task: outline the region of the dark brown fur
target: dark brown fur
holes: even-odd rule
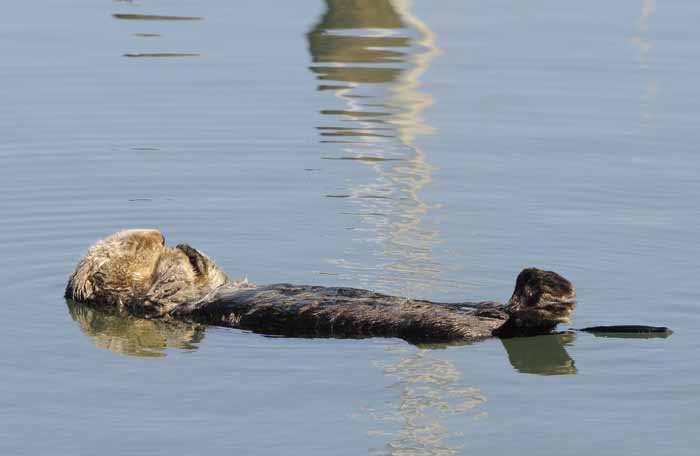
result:
[[[559,323],[567,321],[575,305],[572,299],[575,295],[574,286],[558,274],[533,268],[523,270],[518,277],[513,295],[506,306],[495,302],[461,303],[447,304],[385,295],[361,289],[280,284],[256,286],[243,281],[232,281],[206,256],[189,245],[181,244],[174,248],[165,247],[163,236],[156,230],[130,230],[117,233],[92,246],[71,275],[66,290],[66,297],[93,305],[115,307],[130,313],[149,317],[173,318],[249,330],[265,334],[298,337],[330,337],[351,338],[374,337],[397,337],[414,342],[473,341],[496,335],[503,337],[548,333]]]

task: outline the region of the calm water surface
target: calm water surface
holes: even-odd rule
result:
[[[569,455],[698,454],[700,413],[699,200],[700,4],[693,1],[492,2],[379,0],[267,2],[187,1],[35,0],[7,3],[0,18],[0,221],[4,303],[0,308],[0,455],[197,454],[430,455],[520,453]],[[386,338],[358,341],[267,338],[239,331],[120,318],[67,302],[61,297],[67,276],[88,244],[123,227],[158,227],[170,243],[189,242],[211,254],[228,273],[261,283],[282,281],[367,287],[385,292],[438,300],[507,299],[518,271],[529,264],[555,269],[575,282],[580,296],[573,326],[622,323],[665,324],[677,331],[670,339],[612,339],[583,334],[485,342],[471,346],[417,347]]]

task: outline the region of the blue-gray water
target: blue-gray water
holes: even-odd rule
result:
[[[573,455],[698,454],[700,409],[699,246],[700,35],[698,2],[641,0],[572,2],[361,1],[294,2],[35,0],[4,4],[0,24],[0,255],[3,266],[0,347],[0,455],[183,454],[435,455],[511,453]],[[67,275],[90,243],[124,227],[159,227],[170,243],[188,242],[210,254],[228,273],[260,283],[281,281],[356,286],[434,300],[507,299],[518,271],[528,264],[557,270],[577,284],[579,300],[572,326],[625,323],[670,325],[676,332],[670,339],[612,339],[583,334],[423,350],[397,340],[315,340],[271,338],[221,328],[161,327],[151,322],[119,319],[68,306],[62,295]]]

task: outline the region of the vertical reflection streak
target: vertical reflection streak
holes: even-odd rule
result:
[[[438,231],[423,228],[423,220],[432,206],[420,197],[421,190],[433,180],[434,167],[416,140],[419,135],[432,133],[433,129],[425,124],[423,112],[435,102],[429,93],[422,92],[420,80],[439,51],[434,33],[421,21],[412,14],[409,0],[352,0],[348,1],[326,0],[326,11],[307,35],[313,62],[311,69],[323,83],[318,90],[331,90],[343,108],[320,110],[331,125],[318,126],[322,139],[331,137],[345,141],[342,145],[331,144],[344,166],[363,164],[371,169],[374,177],[368,182],[353,181],[338,194],[351,196],[336,200],[341,204],[357,204],[362,225],[355,230],[363,236],[358,238],[374,255],[374,262],[365,254],[355,265],[346,259],[336,260],[336,264],[351,271],[354,281],[361,281],[365,287],[384,288],[410,295],[433,293],[440,283],[441,266],[433,257],[433,249],[440,240]],[[450,443],[457,433],[450,428],[446,417],[463,414],[485,402],[486,398],[475,388],[459,386],[460,370],[453,362],[433,357],[432,351],[402,346],[389,355],[400,357],[390,364],[381,364],[384,374],[395,381],[391,387],[397,402],[368,409],[368,414],[374,420],[370,434],[386,436],[386,448],[372,452],[379,455],[450,455],[459,453],[459,448]],[[382,430],[386,426],[398,428],[388,433]]]
[[[439,51],[434,34],[427,25],[413,15],[408,0],[378,1],[355,0],[347,2],[326,0],[327,10],[308,34],[310,51],[313,59],[312,70],[321,81],[336,81],[339,86],[321,85],[318,90],[332,90],[334,97],[342,103],[342,109],[320,111],[337,126],[318,126],[325,143],[330,143],[343,158],[350,159],[348,166],[357,166],[358,161],[372,170],[376,178],[368,182],[352,182],[341,193],[351,196],[338,204],[353,204],[359,206],[359,218],[362,224],[354,230],[361,235],[354,239],[370,249],[375,261],[369,265],[365,254],[362,260],[354,263],[346,259],[330,260],[335,264],[352,272],[354,280],[360,279],[362,285],[410,295],[425,294],[441,287],[441,266],[433,257],[433,248],[440,242],[438,229],[428,230],[423,225],[423,219],[433,206],[421,198],[420,191],[433,180],[434,167],[415,140],[419,135],[432,133],[434,129],[424,124],[422,112],[434,102],[431,95],[421,91],[420,77],[424,74]]]
[[[641,12],[637,22],[637,29],[636,34],[632,39],[632,43],[637,47],[639,54],[639,60],[642,71],[646,70],[648,71],[650,55],[653,45],[649,37],[649,28],[650,21],[655,11],[655,0],[642,0]],[[640,105],[640,115],[642,122],[646,123],[653,120],[653,103],[656,97],[657,91],[657,85],[654,79],[650,78],[642,95]]]
[[[376,363],[386,376],[394,380],[390,387],[396,394],[397,400],[383,404],[379,409],[367,408],[368,415],[379,428],[370,430],[370,436],[388,436],[388,441],[385,449],[376,449],[369,452],[376,456],[438,456],[459,454],[463,447],[454,441],[461,433],[450,429],[448,418],[462,415],[474,419],[485,417],[487,412],[478,410],[488,401],[486,397],[478,388],[462,385],[460,369],[452,362],[434,357],[435,350],[417,349],[400,346],[389,346],[389,356],[398,355],[400,359],[387,363]],[[388,434],[385,427],[399,428]]]
[[[402,222],[397,223],[393,243],[400,245],[407,245],[412,242],[412,237],[421,238],[420,246],[423,248],[418,260],[426,264],[438,265],[431,257],[430,245],[437,241],[438,231],[428,232],[420,230],[421,218],[431,207],[419,197],[418,192],[433,179],[434,167],[428,163],[425,153],[414,141],[418,134],[432,133],[433,129],[423,124],[422,112],[434,102],[432,96],[419,90],[420,85],[419,78],[425,73],[434,57],[439,53],[433,32],[421,21],[410,13],[410,0],[396,0],[394,3],[408,25],[418,31],[417,47],[421,50],[410,55],[411,64],[399,77],[399,83],[391,89],[393,93],[391,99],[397,105],[406,107],[406,111],[398,115],[395,122],[401,142],[413,151],[413,156],[410,160],[414,182],[406,187],[410,200],[416,203],[413,207],[407,207],[405,211],[407,215]],[[428,277],[432,277],[431,283],[437,283],[439,270],[434,269]]]

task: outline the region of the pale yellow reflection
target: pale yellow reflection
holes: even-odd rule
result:
[[[488,399],[479,389],[462,383],[460,370],[453,362],[437,358],[437,351],[403,346],[389,346],[390,356],[398,355],[399,359],[390,364],[377,363],[385,375],[393,379],[394,383],[390,386],[396,397],[396,401],[385,402],[382,406],[377,408],[367,407],[366,411],[378,427],[369,431],[370,436],[388,439],[385,448],[370,449],[370,453],[376,455],[411,456],[438,456],[459,454],[463,446],[455,442],[461,434],[463,428],[469,421],[485,417],[485,411],[479,409]],[[466,418],[457,420],[460,429],[450,429],[449,418],[462,415]],[[387,428],[396,430],[391,432]]]
[[[196,344],[204,338],[205,326],[166,319],[149,320],[136,317],[124,313],[101,310],[67,299],[68,310],[72,318],[96,346],[119,354],[146,357],[161,357],[166,355],[165,348],[172,348],[193,350],[197,348]]]
[[[327,0],[324,14],[308,34],[309,48],[313,61],[311,68],[319,80],[319,90],[333,94],[339,101],[331,110],[332,100],[320,111],[327,121],[318,127],[322,142],[336,146],[323,158],[352,161],[368,167],[374,172],[374,179],[367,181],[351,180],[341,191],[327,195],[347,198],[348,211],[357,215],[362,224],[354,228],[358,240],[374,252],[374,262],[353,263],[346,258],[331,260],[333,264],[352,271],[353,280],[360,281],[361,285],[390,289],[411,295],[421,295],[440,287],[441,264],[433,258],[433,248],[440,242],[438,230],[423,227],[423,221],[429,211],[437,205],[428,204],[419,193],[433,178],[434,167],[416,141],[417,136],[434,131],[424,123],[423,111],[434,102],[431,95],[421,90],[420,78],[438,53],[435,37],[429,27],[412,14],[409,2],[404,0]],[[396,290],[397,283],[401,283],[403,288]]]
[[[648,36],[650,19],[655,11],[655,5],[654,0],[642,0],[641,12],[637,22],[637,34],[631,39],[639,51],[641,63],[646,63],[653,46]]]
[[[655,0],[642,0],[641,7],[641,12],[637,21],[636,34],[632,37],[632,42],[638,50],[640,66],[643,71],[648,71],[650,62],[650,56],[653,46],[649,34],[651,19],[656,10],[655,4]],[[640,115],[643,122],[649,122],[653,120],[654,116],[654,104],[657,94],[657,84],[655,80],[650,78],[646,84],[641,97],[640,108]]]

